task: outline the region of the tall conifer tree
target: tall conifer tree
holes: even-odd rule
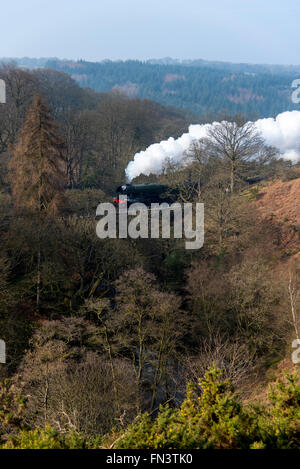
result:
[[[24,125],[19,135],[18,142],[14,149],[10,164],[11,176],[11,184],[14,202],[17,210],[22,210],[23,214],[28,214],[37,222],[37,286],[36,299],[37,311],[40,307],[41,273],[41,236],[42,226],[49,217],[56,216],[62,207],[65,178],[64,173],[65,165],[63,155],[63,142],[58,132],[58,127],[52,118],[50,110],[45,100],[41,96],[36,96],[29,111]]]

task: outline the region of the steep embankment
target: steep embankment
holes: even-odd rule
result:
[[[255,204],[262,219],[267,220],[272,226],[274,234],[274,240],[282,251],[283,255],[300,261],[300,176],[299,178],[285,182],[278,180],[269,184],[261,189]]]

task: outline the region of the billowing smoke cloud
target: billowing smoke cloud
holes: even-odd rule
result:
[[[280,113],[276,118],[261,119],[255,122],[256,127],[261,133],[267,144],[277,148],[284,159],[291,160],[294,162],[298,161],[300,157],[300,111],[293,111],[289,112]]]
[[[136,154],[133,160],[128,165],[126,169],[126,176],[129,181],[140,175],[160,174],[167,162],[178,163],[183,159],[185,153],[194,141],[206,137],[209,129],[217,124],[213,124],[195,125],[190,125],[188,133],[184,134],[176,140],[172,137],[164,141],[150,145],[147,149]],[[300,111],[283,112],[275,118],[260,119],[254,123],[256,127],[264,139],[267,145],[276,147],[283,158],[296,162],[300,157]]]

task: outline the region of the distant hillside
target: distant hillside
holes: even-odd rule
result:
[[[117,62],[108,61],[99,63],[64,61],[52,61],[47,62],[48,67],[67,72],[82,86],[90,87],[97,91],[108,91],[115,88],[131,96],[138,96],[183,109],[188,109],[200,115],[219,112],[225,110],[231,113],[241,112],[250,115],[267,117],[286,110],[295,109],[296,105],[291,102],[291,84],[293,79],[299,76],[290,74],[263,73],[232,71],[228,65],[226,70],[211,66],[163,65],[135,61]]]
[[[17,64],[17,66],[30,69],[31,70],[38,68],[43,68],[49,60],[56,60],[58,59],[42,58],[32,58],[25,57],[21,58],[0,58],[0,64],[3,63],[13,63]]]
[[[202,116],[224,111],[231,113],[243,113],[252,118],[273,116],[286,110],[300,109],[300,105],[292,103],[291,98],[292,91],[291,86],[293,80],[300,77],[300,66],[237,64],[222,62],[211,62],[203,60],[184,61],[168,58],[157,60],[153,59],[146,62],[136,61],[112,61],[92,62],[51,59],[35,59],[23,58],[15,59],[19,66],[31,68],[45,67],[66,72],[82,86],[91,88],[97,91],[104,92],[112,90],[118,90],[130,96],[150,99],[160,103],[191,111]]]
[[[214,61],[210,61],[201,59],[193,60],[180,60],[167,57],[160,59],[152,59],[147,62],[149,63],[161,65],[175,65],[179,66],[202,67],[207,67],[216,69],[227,70],[238,73],[255,73],[259,74],[263,73],[280,74],[300,74],[300,65],[290,65],[268,64],[235,63],[230,62]]]

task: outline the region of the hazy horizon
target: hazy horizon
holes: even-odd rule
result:
[[[178,61],[178,63],[201,61],[217,63],[217,62],[222,63],[237,65],[241,64],[254,65],[279,66],[290,67],[296,67],[300,66],[300,59],[298,63],[286,63],[248,62],[235,62],[231,60],[220,60],[212,58],[210,59],[200,57],[192,59],[190,58],[166,57],[151,57],[147,59],[140,59],[136,57],[131,57],[120,59],[111,59],[110,57],[106,57],[102,59],[96,60],[88,60],[83,57],[79,58],[62,57],[56,56],[50,57],[42,56],[38,57],[28,56],[9,56],[0,57],[0,60],[20,60],[24,59],[35,60],[54,60],[56,59],[62,61],[81,61],[95,63],[103,62],[107,61],[116,62],[137,61],[142,62],[156,61],[171,60]]]

